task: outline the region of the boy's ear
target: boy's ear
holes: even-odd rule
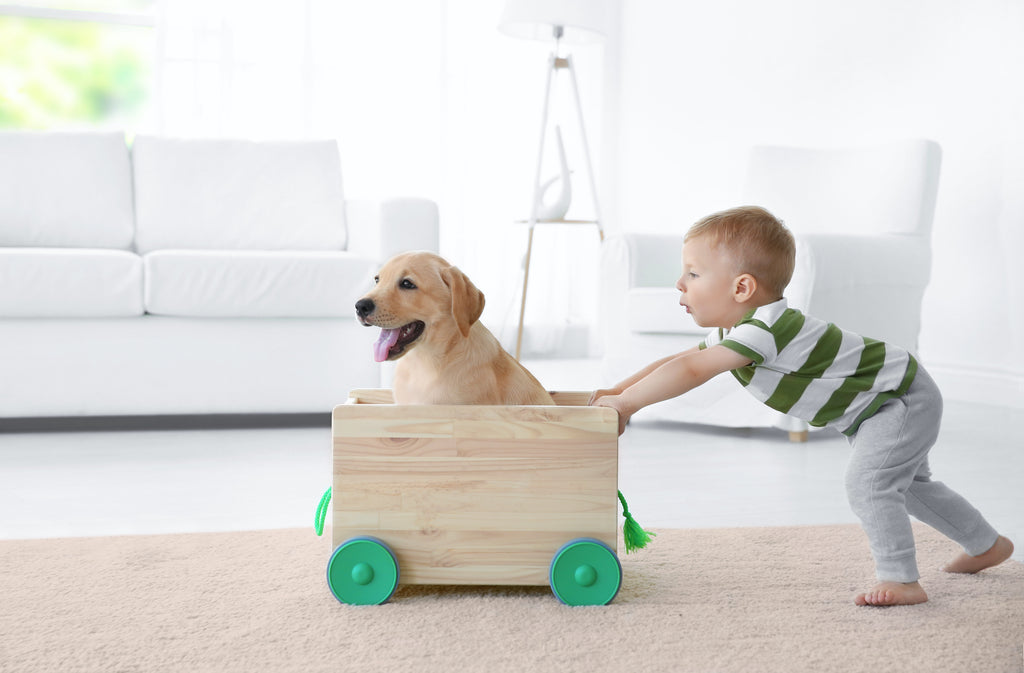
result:
[[[739,303],[744,303],[753,298],[756,293],[757,287],[757,280],[752,275],[744,273],[737,277],[734,282],[734,299]]]

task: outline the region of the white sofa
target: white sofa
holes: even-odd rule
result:
[[[911,140],[847,148],[754,147],[750,154],[743,202],[764,206],[786,222],[797,239],[797,266],[786,294],[790,305],[861,334],[917,351],[922,301],[931,273],[930,242],[941,162],[940,145],[928,140]],[[611,387],[651,361],[696,345],[709,333],[678,307],[679,293],[673,288],[681,272],[681,248],[688,223],[679,223],[679,235],[631,234],[611,237],[602,245],[600,330],[603,337],[602,382]],[[732,427],[777,427],[790,431],[792,440],[806,439],[806,424],[761,405],[728,372],[681,397],[645,408],[635,419],[678,421]]]
[[[404,249],[438,249],[438,212],[434,202],[416,198],[363,203],[344,199],[337,145],[334,141],[259,142],[136,137],[130,148],[121,133],[52,133],[0,132],[0,419],[185,414],[262,414],[327,412],[353,388],[381,386],[381,367],[373,362],[371,345],[377,335],[355,322],[353,304],[370,285],[379,262]]]

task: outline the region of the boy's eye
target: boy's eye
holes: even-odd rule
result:
[[[697,274],[693,272],[690,272],[687,274],[689,278],[694,279],[698,278],[698,276]]]
[[[399,286],[402,289],[411,290],[416,289],[416,285],[410,280],[407,278],[400,281]]]

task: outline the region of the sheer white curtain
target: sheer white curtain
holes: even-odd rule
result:
[[[496,30],[504,0],[388,0],[384,3],[349,0],[165,0],[159,5],[157,132],[167,135],[266,139],[335,138],[340,146],[346,194],[353,199],[413,195],[436,199],[441,207],[441,253],[463,268],[488,296],[484,320],[510,350],[514,347],[527,228],[512,223],[528,216],[537,148],[546,60],[553,45],[509,38]],[[597,250],[595,230],[537,231],[526,319],[533,349],[550,352],[562,348],[567,324],[591,321]],[[593,154],[598,163],[602,66],[600,47],[574,50]],[[574,171],[575,204],[589,205],[581,156],[573,132],[574,117],[562,115],[570,164]],[[554,159],[554,144],[548,143],[549,159]]]
[[[243,0],[165,0],[159,8],[157,131],[166,135],[263,139],[336,138],[341,149],[347,191],[350,196],[435,195],[439,189],[441,82],[441,1],[395,0],[380,3],[325,0],[278,2]]]

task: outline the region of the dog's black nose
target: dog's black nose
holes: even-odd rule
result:
[[[356,302],[355,307],[357,315],[362,318],[369,316],[375,309],[375,304],[372,299],[364,298]]]

